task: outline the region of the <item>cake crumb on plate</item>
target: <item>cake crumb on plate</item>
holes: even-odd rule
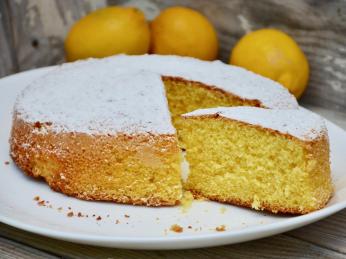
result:
[[[171,231],[178,233],[182,233],[183,232],[183,228],[180,226],[176,224],[173,224],[170,228]]]
[[[221,232],[226,230],[226,226],[224,225],[219,225],[221,226],[217,226],[215,229],[216,231]]]
[[[191,208],[193,200],[194,200],[194,198],[193,194],[189,191],[185,191],[183,195],[183,198],[181,200],[181,210],[184,214],[185,213]]]
[[[38,204],[40,206],[45,206],[45,201],[44,200],[38,201],[37,205]]]
[[[227,211],[227,208],[225,207],[221,207],[220,209],[220,213],[223,214]]]

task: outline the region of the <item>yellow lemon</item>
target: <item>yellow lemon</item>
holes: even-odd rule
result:
[[[84,17],[73,25],[66,38],[65,43],[66,59],[69,61],[91,57],[104,57],[120,53],[133,54],[143,54],[148,52],[150,44],[150,33],[149,26],[142,12],[136,8],[126,7],[106,7],[95,11]]]
[[[205,60],[213,60],[217,58],[218,45],[218,41],[216,32],[212,24],[208,20],[207,18],[198,12],[189,8],[181,7],[177,6],[168,8],[163,11],[155,18],[151,24],[151,52],[158,54],[168,54],[184,56],[189,56]]]
[[[296,42],[288,35],[281,31],[274,29],[260,29],[243,36],[235,46],[232,51],[230,58],[230,64],[240,66],[259,74],[272,79],[280,83],[284,86],[294,95],[298,98],[300,97],[306,88],[309,76],[309,65],[306,57]]]

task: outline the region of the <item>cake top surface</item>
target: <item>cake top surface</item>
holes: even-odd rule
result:
[[[320,116],[301,107],[297,109],[277,110],[242,106],[244,107],[221,107],[205,109],[201,109],[182,115],[185,117],[205,116],[212,115],[218,115],[222,117],[243,122],[261,127],[278,131],[284,134],[288,134],[302,140],[307,141],[314,140],[327,133],[327,131],[324,120]]]
[[[68,73],[56,73],[52,72],[47,74],[27,87],[17,99],[15,107],[16,115],[28,122],[34,123],[38,121],[42,123],[48,122],[52,123],[51,130],[58,132],[80,132],[90,134],[104,134],[129,133],[176,134],[172,124],[163,84],[160,76],[156,74],[142,71],[120,75],[112,73],[109,69],[98,75],[97,67],[91,67],[87,69],[70,69]]]
[[[136,56],[118,55],[100,60],[94,60],[92,59],[86,62],[95,62],[101,64],[110,64],[114,69],[124,69],[145,70],[157,73],[165,76],[180,77],[187,80],[200,82],[209,86],[216,87],[244,99],[257,100],[261,102],[266,108],[297,108],[298,104],[294,96],[290,94],[286,88],[271,80],[239,67],[226,64],[220,61],[203,61],[189,57],[183,57],[164,55],[144,55]]]
[[[120,55],[100,59],[90,59],[61,65],[42,77],[37,79],[28,86],[17,99],[15,110],[18,116],[29,122],[51,122],[53,130],[58,131],[91,133],[90,134],[122,132],[128,133],[141,132],[148,132],[162,134],[168,134],[176,132],[172,126],[163,84],[160,76],[180,77],[186,80],[195,81],[227,91],[241,98],[260,101],[266,108],[298,108],[296,100],[285,88],[275,82],[238,67],[227,65],[219,61],[209,62],[186,57],[151,55],[132,56]]]

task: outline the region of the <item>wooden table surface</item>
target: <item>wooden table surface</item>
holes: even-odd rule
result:
[[[53,239],[41,236],[17,229],[0,223],[0,258],[55,258],[59,257],[68,258],[160,258],[164,257],[171,258],[188,258],[192,257],[205,258],[305,258],[346,258],[346,208],[344,210],[316,223],[286,233],[263,239],[244,243],[212,248],[186,250],[154,251],[132,250],[114,249],[82,245]],[[322,115],[346,130],[346,114],[321,108],[307,106],[312,110]]]

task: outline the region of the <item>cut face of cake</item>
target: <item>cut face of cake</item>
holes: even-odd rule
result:
[[[105,78],[79,75],[83,70],[72,71],[66,79],[60,74],[53,74],[37,81],[27,88],[17,100],[13,124],[11,142],[11,154],[14,160],[28,175],[44,178],[51,187],[66,194],[89,200],[109,200],[118,202],[152,206],[173,205],[177,204],[182,195],[180,164],[180,153],[175,130],[172,124],[162,81],[159,75],[145,72]]]
[[[285,213],[304,214],[324,207],[332,195],[332,186],[330,174],[328,135],[323,120],[318,116],[304,109],[288,110],[274,110],[250,107],[229,107],[221,108],[202,109],[183,115],[183,122],[179,134],[186,148],[186,157],[190,166],[190,173],[185,187],[196,195],[208,198],[212,200],[244,206],[260,210],[267,210],[275,213],[280,212]]]

